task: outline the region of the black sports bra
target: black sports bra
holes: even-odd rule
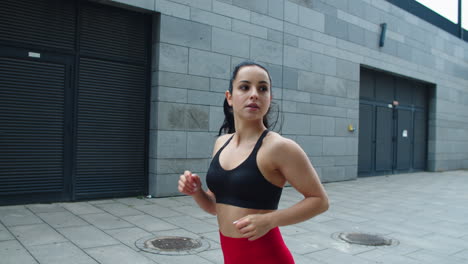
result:
[[[217,203],[232,205],[245,208],[256,209],[263,209],[276,210],[280,199],[281,195],[283,189],[271,183],[264,178],[257,165],[257,154],[264,138],[267,134],[269,130],[265,130],[260,137],[251,153],[243,163],[231,170],[224,170],[221,166],[219,160],[220,153],[231,141],[232,137],[221,147],[212,160],[206,178],[208,188],[215,194]]]

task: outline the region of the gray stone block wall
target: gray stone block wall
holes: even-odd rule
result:
[[[284,121],[281,133],[302,145],[324,182],[354,179],[357,173],[359,118],[359,72],[362,65],[431,83],[435,87],[430,102],[428,145],[428,169],[437,171],[464,168],[468,165],[468,67],[468,47],[467,43],[383,0],[319,0],[313,1],[297,0],[115,0],[119,4],[161,13],[159,42],[154,44],[154,52],[152,90],[150,148],[150,193],[157,196],[177,195],[176,184],[178,176],[185,169],[191,169],[203,175],[207,170],[215,137],[223,119],[222,103],[233,66],[245,59],[252,59],[264,64],[271,70],[276,103],[281,107]],[[385,47],[379,48],[380,23],[388,23]],[[349,123],[358,129],[353,133],[346,130]]]

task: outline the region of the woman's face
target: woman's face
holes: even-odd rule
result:
[[[271,86],[268,74],[264,69],[254,65],[252,66],[245,66],[239,69],[236,77],[233,81],[233,90],[231,94],[228,90],[226,96],[228,103],[233,109],[234,115],[242,118],[248,120],[262,119],[267,113],[272,99],[271,94]]]

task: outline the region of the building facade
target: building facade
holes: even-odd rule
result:
[[[0,4],[2,16],[0,34],[0,56],[3,62],[2,100],[0,155],[0,195],[6,203],[41,201],[61,201],[149,194],[158,197],[176,195],[179,176],[186,168],[204,176],[210,163],[212,148],[223,119],[222,105],[233,67],[244,59],[259,62],[269,69],[272,79],[275,116],[280,122],[273,130],[299,143],[308,155],[323,182],[351,180],[357,177],[419,171],[441,171],[468,168],[468,46],[466,41],[385,0],[254,0],[130,0],[70,1],[70,6],[54,0],[29,1],[5,1]]]

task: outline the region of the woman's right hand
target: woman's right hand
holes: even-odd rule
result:
[[[193,174],[189,171],[185,171],[183,175],[180,175],[180,178],[178,184],[178,188],[179,192],[180,192],[187,195],[193,195],[198,192],[201,188],[201,182],[200,178],[197,174]]]

